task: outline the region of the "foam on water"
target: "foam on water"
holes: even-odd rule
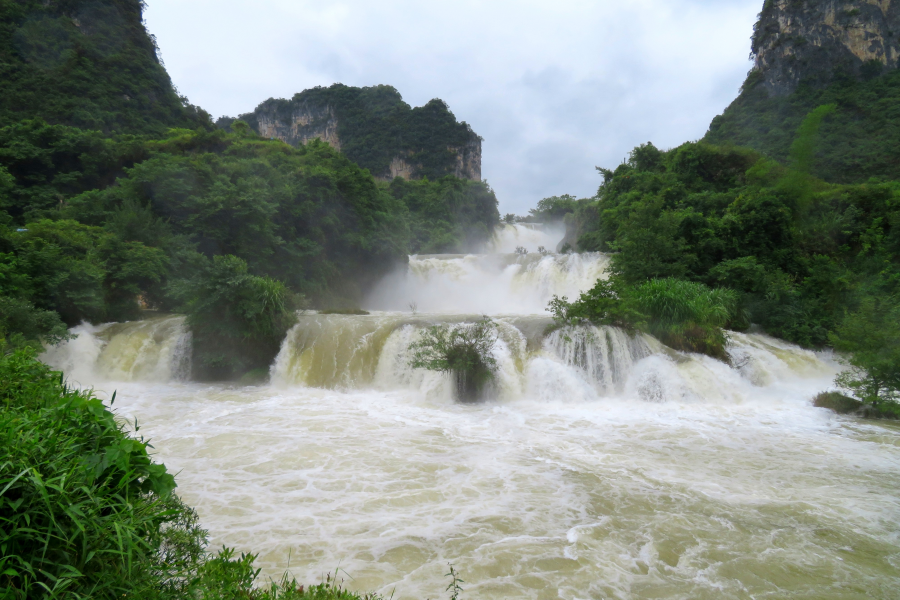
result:
[[[448,560],[463,572],[467,597],[748,598],[752,597],[891,598],[900,583],[900,503],[895,492],[900,481],[900,431],[893,427],[860,424],[809,406],[809,393],[829,380],[798,375],[776,387],[758,388],[745,379],[739,382],[751,396],[703,401],[686,393],[650,403],[630,391],[604,399],[561,361],[545,354],[526,365],[529,376],[542,383],[517,399],[476,406],[457,405],[443,393],[421,393],[443,385],[432,373],[404,390],[330,390],[313,388],[133,385],[118,388],[122,415],[138,416],[167,466],[180,472],[180,491],[213,533],[213,543],[261,551],[260,564],[274,577],[288,566],[304,581],[316,581],[323,571],[338,565],[353,576],[351,588],[376,589],[402,599],[440,596]],[[638,362],[677,381],[682,365],[656,354]],[[553,363],[571,387],[558,386],[541,368]],[[660,371],[653,361],[664,361],[672,371]]]

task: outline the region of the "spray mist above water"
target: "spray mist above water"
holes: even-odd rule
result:
[[[565,232],[560,225],[519,224],[501,226],[489,246],[493,251],[488,254],[415,255],[410,257],[408,268],[390,275],[377,285],[363,304],[366,309],[380,311],[409,311],[412,305],[420,312],[485,315],[546,314],[547,305],[554,295],[573,297],[593,286],[597,279],[605,276],[608,257],[599,253],[569,254],[552,254]],[[527,254],[516,254],[516,248],[526,249]],[[545,248],[547,254],[538,253],[538,248]]]
[[[376,591],[402,600],[439,596],[447,562],[453,562],[465,580],[463,598],[662,598],[737,599],[772,597],[895,599],[900,577],[900,428],[839,417],[810,405],[811,396],[829,387],[840,366],[829,354],[809,351],[760,334],[732,334],[728,348],[734,367],[705,356],[674,352],[651,337],[606,327],[566,328],[547,334],[547,303],[554,294],[574,298],[606,273],[608,257],[602,254],[540,255],[537,246],[553,249],[561,236],[521,225],[503,227],[489,254],[412,256],[407,269],[384,280],[366,301],[370,315],[300,314],[270,369],[271,383],[262,386],[206,385],[183,383],[187,337],[181,316],[75,330],[80,337],[46,353],[44,359],[103,391],[119,390],[116,406],[124,418],[138,418],[162,461],[179,474],[179,493],[198,510],[214,544],[259,552],[264,573],[276,578],[288,567],[302,581],[313,582],[336,563],[353,577],[350,588]],[[478,405],[457,404],[452,377],[410,366],[409,349],[429,326],[474,324],[486,315],[496,323],[494,400]]]

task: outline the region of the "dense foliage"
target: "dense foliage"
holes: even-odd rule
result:
[[[143,2],[139,0],[67,0],[63,2],[46,2],[38,0],[2,0],[0,4],[0,111],[0,127],[12,125],[21,120],[40,117],[50,122],[98,131],[160,135],[170,127],[211,127],[209,115],[178,96],[158,58],[154,40],[147,34],[142,21]]]
[[[194,279],[186,283],[188,322],[198,363],[194,367],[194,374],[201,379],[226,379],[255,370],[266,370],[273,360],[288,329],[295,322],[294,311],[301,303],[293,297],[283,283],[268,277],[260,277],[249,274],[246,262],[232,255],[214,257],[212,263]]]
[[[577,241],[581,250],[613,251],[612,268],[626,283],[634,285],[651,279],[673,277],[738,291],[752,321],[778,336],[808,346],[823,346],[843,318],[844,309],[852,309],[866,294],[884,294],[890,303],[898,291],[897,265],[900,254],[900,187],[893,183],[870,183],[852,186],[829,185],[743,149],[720,148],[694,142],[664,153],[648,144],[633,150],[629,161],[612,170],[603,170],[604,182],[596,198],[579,204],[577,216],[582,233]]]
[[[493,379],[498,364],[491,353],[498,338],[497,326],[493,321],[486,319],[475,323],[455,325],[435,325],[424,330],[419,339],[409,346],[411,367],[436,371],[450,375],[454,381],[458,400],[465,402],[474,402],[484,398],[489,384]]]
[[[730,361],[726,351],[727,336],[723,328],[739,324],[738,295],[734,290],[722,288],[710,288],[701,283],[668,278],[650,280],[634,286],[625,285],[621,280],[606,281],[599,279],[592,289],[581,294],[577,300],[570,302],[565,298],[554,297],[549,307],[557,325],[576,326],[586,322],[598,326],[615,326],[629,331],[640,330],[647,332],[669,346],[678,350],[702,353],[724,361]]]
[[[298,93],[290,100],[270,99],[263,103],[252,113],[241,115],[240,119],[259,132],[259,119],[262,114],[272,115],[280,121],[290,123],[296,110],[301,109],[312,114],[325,114],[330,108],[337,122],[337,133],[341,143],[341,151],[353,161],[377,176],[387,176],[392,158],[403,157],[409,165],[415,165],[415,176],[433,179],[454,174],[457,167],[458,153],[455,149],[478,143],[480,139],[466,122],[459,123],[443,100],[433,99],[422,107],[410,108],[395,88],[385,85],[360,88],[336,84],[327,88],[318,87]],[[228,127],[233,121],[226,118],[219,122],[219,126]]]
[[[879,68],[873,75],[857,78],[845,73],[837,73],[829,85],[822,86],[813,81],[802,83],[797,90],[786,96],[770,96],[758,71],[752,71],[744,84],[740,96],[720,115],[713,120],[703,141],[712,144],[730,144],[751,148],[783,163],[787,162],[796,132],[809,112],[822,105],[835,104],[836,110],[822,125],[821,136],[811,168],[812,174],[826,181],[838,183],[863,183],[874,177],[886,180],[900,180],[900,99],[900,70],[893,70],[883,74]]]
[[[749,149],[692,143],[664,152],[647,143],[633,150],[628,160],[613,170],[599,169],[604,179],[596,197],[563,204],[572,236],[581,250],[613,252],[611,265],[622,299],[648,285],[687,286],[687,282],[732,290],[737,297],[722,300],[732,313],[716,326],[744,327],[753,321],[770,334],[810,347],[832,346],[846,353],[852,369],[836,382],[869,404],[894,400],[900,387],[900,332],[897,328],[900,295],[900,183],[877,180],[852,185],[830,184],[809,175],[822,142],[820,133],[841,108],[825,104],[807,114],[789,145],[786,167]],[[590,310],[609,311],[609,296],[594,294],[598,298],[574,307],[590,320]],[[645,307],[633,303],[630,307],[650,317]],[[560,204],[557,199],[548,199],[547,205]]]

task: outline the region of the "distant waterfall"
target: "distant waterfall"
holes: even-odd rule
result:
[[[557,255],[531,253],[523,255],[509,254],[485,255],[424,255],[411,257],[408,270],[388,276],[370,295],[365,307],[375,310],[407,310],[412,303],[420,312],[439,313],[506,315],[546,314],[547,305],[554,295],[576,298],[581,292],[591,288],[599,278],[605,278],[609,257],[600,253]]]

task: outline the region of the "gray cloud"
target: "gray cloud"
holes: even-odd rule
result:
[[[557,194],[593,195],[600,180],[593,166],[616,166],[636,144],[649,141],[666,148],[703,136],[710,120],[730,103],[749,69],[749,37],[762,0],[557,0],[433,1],[289,0],[150,0],[146,18],[149,31],[157,36],[169,72],[180,91],[215,115],[245,113],[268,97],[289,97],[305,88],[337,82],[360,86],[384,83],[395,86],[409,103],[418,106],[437,96],[445,100],[459,119],[467,121],[484,139],[483,173],[500,197],[502,212],[524,213],[541,198]]]

